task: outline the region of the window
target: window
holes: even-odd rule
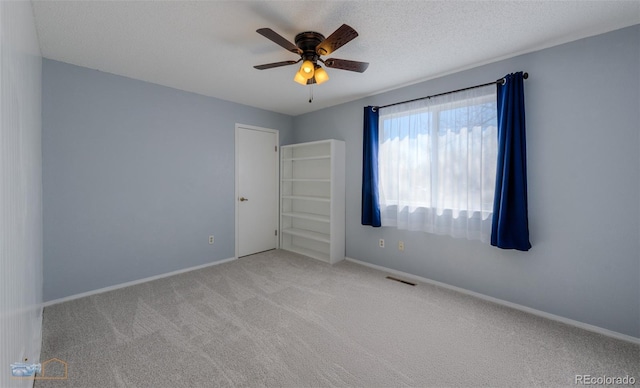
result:
[[[400,229],[415,230],[485,241],[490,241],[498,146],[496,87],[492,85],[380,109],[378,163],[379,178],[378,187],[382,226],[395,226]]]

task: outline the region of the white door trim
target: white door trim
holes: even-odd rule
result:
[[[238,259],[239,249],[239,203],[238,199],[240,195],[239,190],[239,139],[239,128],[274,133],[276,136],[276,144],[278,144],[277,157],[276,179],[278,183],[276,193],[276,200],[277,214],[280,213],[279,195],[280,183],[280,153],[279,130],[255,126],[236,123],[235,126],[235,144],[234,167],[235,186],[234,191],[235,224],[235,251],[234,256]],[[276,240],[276,248],[279,248],[280,236],[280,226],[278,221],[277,228],[278,237]]]

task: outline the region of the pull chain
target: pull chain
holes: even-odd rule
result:
[[[311,84],[309,90],[309,98],[308,102],[311,103],[312,103],[313,99],[313,84]]]

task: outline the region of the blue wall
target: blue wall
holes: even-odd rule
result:
[[[50,60],[43,60],[43,113],[44,277],[44,297],[46,301],[233,257],[234,253],[234,132],[236,123],[279,129],[282,143],[292,142],[292,117]],[[215,235],[215,245],[208,245],[208,235]]]
[[[636,337],[640,336],[640,25],[501,61],[364,99],[296,117],[294,123],[296,142],[333,138],[345,140],[347,149],[347,239],[346,253],[348,257],[417,275],[522,305]],[[529,72],[530,78],[525,83],[527,118],[530,229],[533,248],[527,253],[499,250],[483,243],[415,232],[398,231],[392,228],[373,228],[360,225],[360,206],[363,106],[381,105],[457,89],[497,79],[508,73],[521,70]],[[405,241],[405,252],[397,251],[398,240]],[[380,237],[386,239],[386,248],[377,248]]]

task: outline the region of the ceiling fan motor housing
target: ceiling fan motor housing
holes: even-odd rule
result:
[[[315,64],[320,56],[316,52],[316,48],[319,44],[325,40],[324,36],[317,32],[309,31],[297,34],[295,38],[295,45],[303,51],[302,56],[304,60],[310,60]]]

